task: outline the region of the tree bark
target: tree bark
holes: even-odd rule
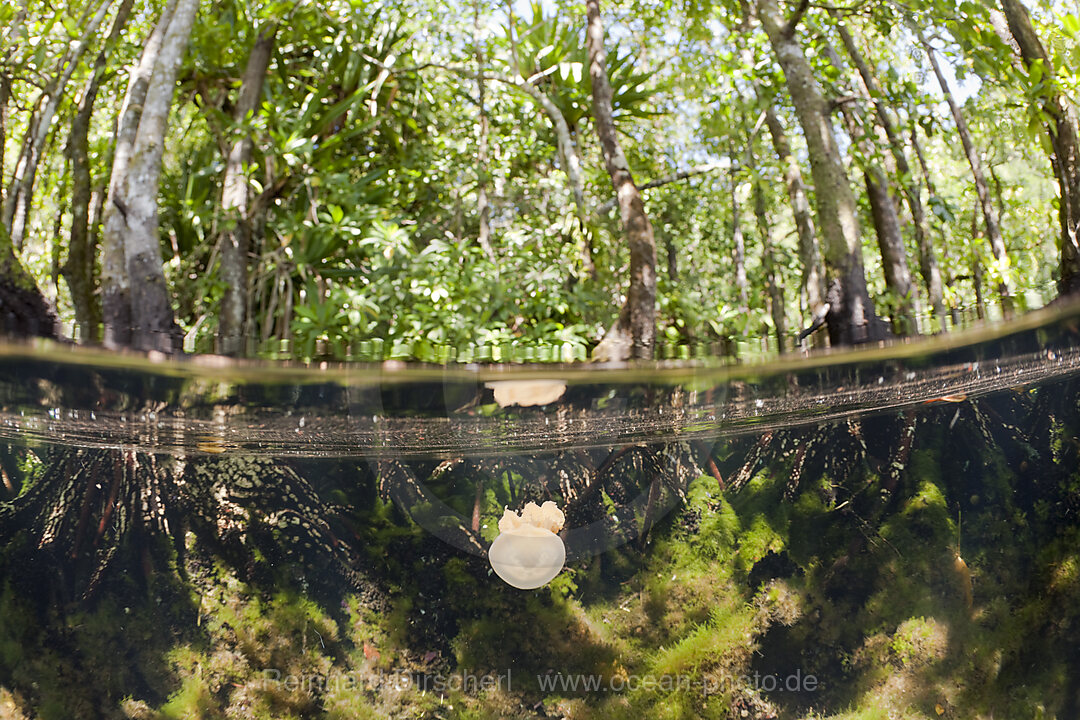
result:
[[[867,193],[887,287],[896,303],[892,310],[892,327],[895,334],[904,336],[918,333],[914,310],[914,294],[903,241],[902,228],[888,177],[884,171],[873,159],[876,153],[871,141],[864,129],[864,118],[852,108],[855,103],[845,102],[839,106],[850,137],[859,151]],[[837,72],[843,75],[845,71],[842,61],[831,45],[826,44],[824,53]]]
[[[276,31],[276,23],[258,33],[248,57],[234,113],[238,136],[233,142],[227,159],[223,184],[222,203],[227,225],[222,239],[220,264],[221,276],[226,288],[221,304],[218,333],[219,353],[230,356],[241,355],[246,351],[248,294],[248,260],[251,242],[251,224],[248,217],[249,187],[247,172],[253,149],[253,138],[247,124],[260,106],[264,81],[272,56]]]
[[[656,327],[655,313],[656,293],[656,251],[653,229],[644,208],[642,197],[634,181],[626,158],[621,148],[612,116],[612,90],[607,77],[603,30],[598,0],[586,0],[588,22],[586,36],[589,71],[592,87],[593,112],[606,168],[611,178],[615,193],[619,200],[621,224],[630,249],[630,283],[626,299],[616,322],[596,349],[594,356],[599,359],[652,359]]]
[[[26,136],[15,169],[4,207],[3,223],[15,248],[21,248],[29,218],[34,184],[43,149],[67,85],[94,35],[107,13],[112,0],[103,0],[89,20],[78,42],[65,53],[58,66],[57,75],[49,84],[37,102],[44,100],[40,113],[34,113],[28,125]]]
[[[673,284],[677,284],[679,280],[678,257],[678,251],[673,238],[670,233],[662,233],[666,256],[666,262],[669,281]]]
[[[919,139],[917,125],[912,123],[910,130],[910,141],[922,174],[922,182],[928,194],[928,198],[940,200]],[[949,274],[949,269],[952,265],[949,250],[951,233],[949,224],[942,222],[937,222],[937,229],[941,239],[942,265],[944,269],[942,274],[943,296],[945,287],[952,287],[954,283]],[[955,294],[951,294],[947,300],[947,307],[949,315],[954,325],[959,324],[961,320],[959,307]]]
[[[774,149],[783,167],[785,183],[796,226],[799,256],[802,267],[802,291],[811,314],[818,314],[825,302],[825,275],[816,231],[809,201],[798,162],[792,153],[786,132],[773,107],[769,105],[766,109],[766,123],[769,129]]]
[[[9,109],[8,108],[11,96],[11,88],[12,78],[5,69],[0,68],[0,159],[5,158]],[[6,189],[3,185],[2,161],[0,162],[0,210],[5,206]]]
[[[848,54],[858,71],[861,79],[861,89],[864,95],[871,99],[880,126],[885,134],[900,177],[905,199],[912,216],[916,245],[918,249],[920,273],[926,286],[932,311],[941,331],[946,330],[942,277],[929,233],[927,220],[920,192],[906,155],[904,142],[889,113],[880,88],[874,75],[844,23],[838,21],[837,26],[842,41]],[[839,18],[839,12],[833,11],[833,18]]]
[[[757,11],[781,68],[807,141],[819,223],[824,240],[825,258],[831,278],[827,297],[829,308],[825,319],[833,345],[846,345],[883,339],[888,333],[876,316],[867,291],[855,201],[829,119],[827,105],[804,52],[790,30],[775,0],[756,0]]]
[[[978,219],[981,207],[977,199],[972,213],[971,232],[972,276],[974,289],[976,297],[976,310],[978,321],[986,319],[986,308],[983,290],[983,268],[980,254],[978,250],[980,235]]]
[[[9,26],[5,28],[3,45],[8,49],[0,66],[0,225],[3,225],[3,210],[6,206],[7,193],[3,183],[3,159],[6,155],[9,113],[8,106],[11,99],[12,79],[10,69],[19,66],[22,61],[22,54],[26,45],[26,28],[25,21],[28,14],[28,0],[22,0]]]
[[[176,8],[164,37],[147,91],[120,202],[128,209],[123,232],[126,269],[129,277],[132,326],[132,344],[136,349],[172,352],[181,349],[182,337],[174,318],[169,290],[164,277],[159,234],[157,198],[166,131],[175,88],[176,76],[185,52],[200,0],[177,0]]]
[[[1078,122],[1074,109],[1062,96],[1054,80],[1055,70],[1047,53],[1034,28],[1027,10],[1020,0],[1000,0],[1010,30],[1019,48],[1021,57],[1029,73],[1037,65],[1041,64],[1043,89],[1039,96],[1040,108],[1049,119],[1047,127],[1052,149],[1051,162],[1059,185],[1060,253],[1060,261],[1058,289],[1061,296],[1080,293],[1080,141],[1078,137]]]
[[[899,218],[886,174],[880,167],[872,166],[863,173],[882,260],[887,287],[896,302],[892,324],[894,333],[904,336],[918,333],[913,303],[914,293],[907,262]]]
[[[100,315],[96,310],[96,297],[94,291],[94,250],[89,243],[89,217],[92,179],[90,169],[88,133],[93,109],[93,98],[98,88],[98,75],[91,76],[80,100],[77,112],[72,124],[67,148],[72,168],[72,189],[71,198],[72,216],[67,260],[61,271],[69,289],[76,319],[75,337],[79,342],[96,342],[96,329],[100,321]]]
[[[981,162],[962,111],[953,96],[932,48],[919,28],[912,24],[911,28],[918,38],[930,62],[932,69],[952,114],[971,170],[986,229],[986,234],[989,240],[1000,280],[998,290],[1004,315],[1008,318],[1013,315],[1013,302],[1008,278],[1009,260],[1001,232],[997,213],[993,207]]]
[[[823,314],[826,292],[824,270],[814,222],[799,163],[792,153],[785,129],[774,108],[772,93],[767,93],[755,76],[751,83],[758,103],[764,105],[765,122],[770,134],[774,150],[782,166],[786,188],[797,232],[799,258],[803,269],[801,292],[811,316]],[[743,41],[740,45],[740,56],[745,66],[754,67],[756,60],[752,51]],[[748,32],[748,16],[742,25],[741,32]],[[748,152],[752,152],[752,143],[748,143]]]
[[[78,101],[76,116],[72,122],[67,148],[72,167],[72,217],[67,259],[61,271],[69,288],[76,317],[78,340],[94,343],[98,341],[101,321],[101,306],[95,288],[96,235],[91,232],[90,206],[93,194],[89,152],[89,133],[95,101],[106,69],[107,55],[119,39],[131,11],[133,0],[122,0],[105,43],[98,55]]]
[[[102,341],[106,347],[123,347],[131,344],[132,332],[132,310],[130,298],[130,283],[126,268],[125,233],[128,222],[128,209],[124,199],[126,182],[134,144],[149,85],[165,35],[175,10],[177,0],[169,0],[154,28],[146,40],[138,63],[131,72],[118,119],[109,185],[103,211],[101,291],[104,336]]]

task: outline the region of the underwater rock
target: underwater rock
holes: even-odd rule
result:
[[[503,381],[489,382],[484,385],[493,390],[496,403],[501,407],[508,407],[516,404],[523,407],[549,404],[559,399],[565,391],[566,383],[559,380],[522,380],[520,381]]]
[[[510,585],[519,589],[534,589],[545,585],[557,576],[565,563],[566,554],[564,542],[557,534],[562,528],[566,518],[553,501],[547,501],[541,507],[531,502],[526,504],[520,515],[507,508],[499,522],[500,535],[494,541],[488,551],[489,560],[497,575]]]

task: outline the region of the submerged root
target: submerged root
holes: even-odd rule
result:
[[[51,455],[40,477],[14,502],[0,504],[0,543],[8,547],[6,560],[17,564],[32,563],[59,599],[92,598],[105,577],[122,562],[144,578],[169,564],[182,575],[189,528],[196,539],[214,548],[251,578],[261,558],[302,568],[318,568],[312,579],[336,578],[374,602],[381,594],[367,569],[368,561],[350,537],[343,541],[332,525],[344,510],[324,503],[308,482],[294,470],[276,461],[258,458],[216,457],[188,463],[129,450],[97,450],[68,448]]]

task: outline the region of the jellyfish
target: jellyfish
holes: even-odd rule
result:
[[[546,501],[541,507],[531,502],[526,504],[520,515],[506,508],[499,522],[500,533],[490,547],[488,553],[489,561],[498,576],[513,587],[526,590],[538,588],[548,583],[558,575],[564,565],[566,554],[563,541],[557,534],[562,528],[566,518],[553,501]]]
[[[508,407],[516,404],[523,407],[549,404],[559,399],[565,391],[566,383],[559,380],[515,380],[511,381],[498,381],[486,383],[486,387],[491,388],[494,392],[494,398],[500,407]]]

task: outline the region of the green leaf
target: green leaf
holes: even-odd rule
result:
[[[61,23],[67,32],[70,38],[74,39],[78,37],[79,33],[78,25],[74,18],[67,16],[63,16],[61,19]]]
[[[1044,69],[1042,59],[1038,59],[1031,63],[1028,70],[1029,82],[1034,86],[1038,86],[1044,75]]]
[[[1070,37],[1075,37],[1080,31],[1080,16],[1073,14],[1066,14],[1061,19],[1064,32]]]

